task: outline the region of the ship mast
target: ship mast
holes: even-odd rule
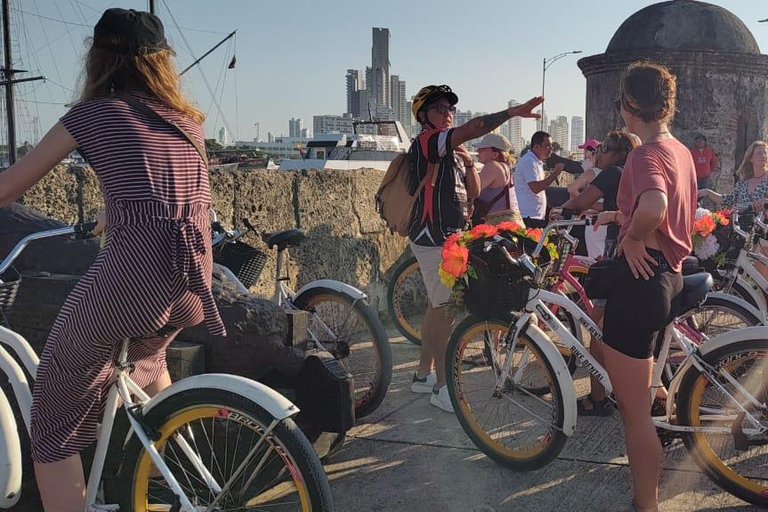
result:
[[[40,76],[17,79],[13,79],[16,73],[23,73],[27,71],[13,69],[12,61],[10,19],[9,16],[10,9],[9,0],[2,0],[2,24],[4,55],[4,66],[2,69],[5,80],[0,81],[0,86],[5,86],[5,95],[7,126],[8,140],[7,139],[8,155],[8,162],[9,166],[15,163],[17,156],[17,152],[15,128],[15,108],[13,86],[17,83],[40,80],[44,80],[45,76]]]

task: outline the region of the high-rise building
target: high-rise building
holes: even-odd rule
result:
[[[549,123],[549,129],[548,131],[554,143],[557,142],[560,147],[560,154],[568,154],[570,150],[569,128],[568,119],[566,116],[558,116]]]
[[[229,144],[229,135],[227,129],[223,126],[219,131],[219,141],[217,142],[223,146],[228,146]]]
[[[395,113],[396,118],[404,127],[410,125],[410,118],[411,114],[408,105],[406,93],[406,82],[397,75],[391,75],[391,82],[390,86],[391,96],[391,106]]]
[[[577,148],[585,142],[584,128],[584,118],[580,116],[571,116],[571,152],[582,152],[584,151]]]
[[[268,131],[267,135],[267,139],[268,143],[274,143],[275,141],[275,136],[273,132],[269,131]]]
[[[346,76],[346,92],[347,108],[346,113],[351,114],[354,116],[361,116],[360,90],[365,90],[365,75],[362,70],[352,69],[348,69]]]
[[[388,28],[381,28],[373,27],[372,31],[373,41],[372,47],[371,82],[367,85],[372,98],[377,104],[382,105],[391,106],[390,89],[390,71],[389,50],[390,34]]]
[[[518,117],[513,117],[506,123],[508,130],[508,138],[515,153],[519,155],[525,145],[525,142],[522,136],[522,118]],[[508,107],[513,107],[521,104],[515,100],[510,100],[508,103]]]
[[[291,118],[289,121],[289,137],[301,137],[301,132],[303,128],[303,119],[299,118]]]
[[[313,116],[313,132],[315,135],[320,134],[345,133],[353,133],[353,116],[345,113],[343,116],[333,115],[329,115]]]

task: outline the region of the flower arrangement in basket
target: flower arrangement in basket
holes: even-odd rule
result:
[[[723,210],[712,212],[702,208],[697,208],[692,239],[694,254],[700,261],[720,266],[725,265],[729,242],[730,231],[727,227],[730,223],[731,210]]]
[[[516,244],[519,249],[518,255],[524,252],[529,252],[542,237],[543,229],[527,229],[512,220],[494,225],[483,224],[475,226],[470,230],[455,233],[447,238],[442,249],[442,261],[438,269],[442,284],[452,290],[450,302],[452,309],[462,310],[466,307],[471,313],[480,315],[504,312],[521,300],[527,300],[527,288],[524,297],[514,295],[516,291],[512,282],[514,271],[519,273],[519,269],[510,269],[507,262],[495,252],[483,254],[483,242],[497,235],[504,237]],[[549,261],[558,258],[555,245],[547,241],[543,253],[539,259]],[[469,300],[479,296],[482,300]],[[472,294],[472,290],[479,290]]]

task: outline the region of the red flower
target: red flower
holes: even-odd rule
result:
[[[716,227],[716,223],[710,215],[704,215],[699,219],[694,222],[694,231],[699,234],[703,237],[707,237],[713,232]]]
[[[452,244],[454,245],[444,247],[442,251],[442,261],[441,266],[443,270],[456,278],[460,277],[467,271],[468,255],[468,249],[457,244]]]
[[[483,238],[489,238],[494,236],[498,234],[498,230],[496,226],[485,224],[481,224],[472,228],[470,232],[476,239]]]
[[[528,228],[526,231],[526,236],[538,242],[541,238],[543,234],[543,230],[540,228]]]
[[[497,223],[497,227],[499,231],[507,231],[515,233],[519,233],[524,231],[523,227],[518,223],[514,221],[505,221],[498,224]]]

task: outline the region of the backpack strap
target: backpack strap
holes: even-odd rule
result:
[[[149,106],[130,95],[123,93],[119,93],[114,96],[129,104],[129,105],[153,119],[161,121],[174,129],[193,145],[205,163],[208,168],[208,157],[204,148],[195,138],[179,125],[165,118]]]

